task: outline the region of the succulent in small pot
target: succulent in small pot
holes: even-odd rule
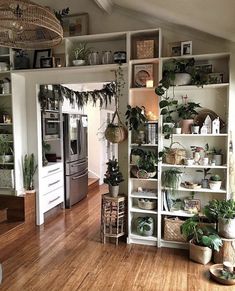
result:
[[[221,178],[217,173],[216,175],[212,175],[209,180],[209,185],[210,189],[216,191],[220,190],[222,182]]]
[[[73,51],[74,57],[73,61],[73,65],[76,66],[85,65],[89,54],[91,53],[91,48],[89,48],[87,47],[87,43],[79,43]]]
[[[213,148],[212,154],[213,156],[213,160],[215,161],[215,165],[218,166],[222,165],[223,161],[223,158],[222,149],[219,149]]]

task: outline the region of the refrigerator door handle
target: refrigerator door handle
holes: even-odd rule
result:
[[[78,134],[79,132],[78,143],[78,152],[80,156],[81,153],[81,121],[79,120],[77,120]]]
[[[72,176],[72,180],[76,180],[82,177],[83,177],[89,173],[87,172],[82,175],[77,176],[73,177]]]
[[[78,163],[71,165],[71,168],[75,167],[86,164],[88,162],[86,161],[82,163]]]

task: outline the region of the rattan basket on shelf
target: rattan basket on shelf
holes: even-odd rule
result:
[[[175,142],[171,144],[165,155],[165,159],[164,162],[166,162],[168,164],[173,164],[177,165],[184,164],[184,161],[186,157],[186,151],[180,143],[176,142]],[[174,145],[177,144],[181,146],[181,148],[173,148],[173,144]]]
[[[164,220],[164,240],[170,241],[185,242],[187,241],[181,233],[180,228],[184,221],[180,220],[178,217],[174,218],[169,218],[165,217]]]
[[[149,210],[157,209],[156,208],[156,200],[149,200],[151,199],[146,200],[138,199],[138,207],[142,209]]]

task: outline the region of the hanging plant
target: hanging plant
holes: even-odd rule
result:
[[[102,89],[98,90],[88,91],[75,91],[64,86],[60,85],[52,85],[52,90],[48,90],[48,85],[41,85],[39,90],[38,99],[40,104],[43,111],[48,108],[48,104],[54,100],[61,102],[65,99],[69,100],[72,105],[76,101],[78,108],[83,108],[90,100],[93,104],[93,106],[96,106],[97,102],[100,102],[100,106],[101,108],[104,104],[106,108],[108,104],[111,104],[112,98],[116,96],[117,86],[116,82],[111,82],[104,85]]]

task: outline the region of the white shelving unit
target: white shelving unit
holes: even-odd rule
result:
[[[216,191],[206,188],[189,189],[181,186],[174,191],[172,199],[189,199],[193,196],[201,201],[201,210],[211,199],[229,199],[228,191],[229,183],[229,134],[228,120],[229,96],[229,54],[223,53],[221,54],[212,54],[183,57],[175,57],[178,59],[182,59],[194,57],[196,63],[203,64],[212,64],[214,72],[218,72],[223,73],[224,79],[224,83],[206,85],[202,87],[190,86],[179,86],[174,88],[175,99],[181,104],[182,96],[187,96],[189,101],[200,103],[202,109],[206,108],[212,110],[223,120],[226,125],[226,130],[218,134],[172,134],[172,140],[180,143],[186,150],[188,155],[190,155],[190,146],[197,146],[205,148],[205,145],[208,144],[210,149],[216,148],[222,149],[223,155],[223,164],[218,166],[204,165],[199,164],[190,166],[186,165],[174,165],[163,163],[159,163],[159,172],[158,195],[159,207],[160,207],[158,221],[164,221],[164,217],[176,217],[184,219],[192,216],[192,214],[184,210],[174,211],[165,210],[163,200],[163,190],[172,190],[163,187],[161,181],[162,172],[174,168],[182,170],[182,182],[187,181],[195,183],[199,183],[202,178],[202,173],[197,172],[209,167],[209,172],[213,174],[218,174],[223,177],[223,184],[220,190]],[[159,223],[158,235],[162,236],[158,243],[159,247],[164,247],[187,248],[187,244],[174,241],[165,241],[163,235],[164,231],[164,227],[163,223]],[[162,117],[160,117],[159,128],[159,151],[163,150],[165,146],[169,146],[172,141],[164,139],[162,131]],[[161,68],[165,62],[171,58],[161,58]],[[169,97],[173,92],[171,87],[168,92]]]

